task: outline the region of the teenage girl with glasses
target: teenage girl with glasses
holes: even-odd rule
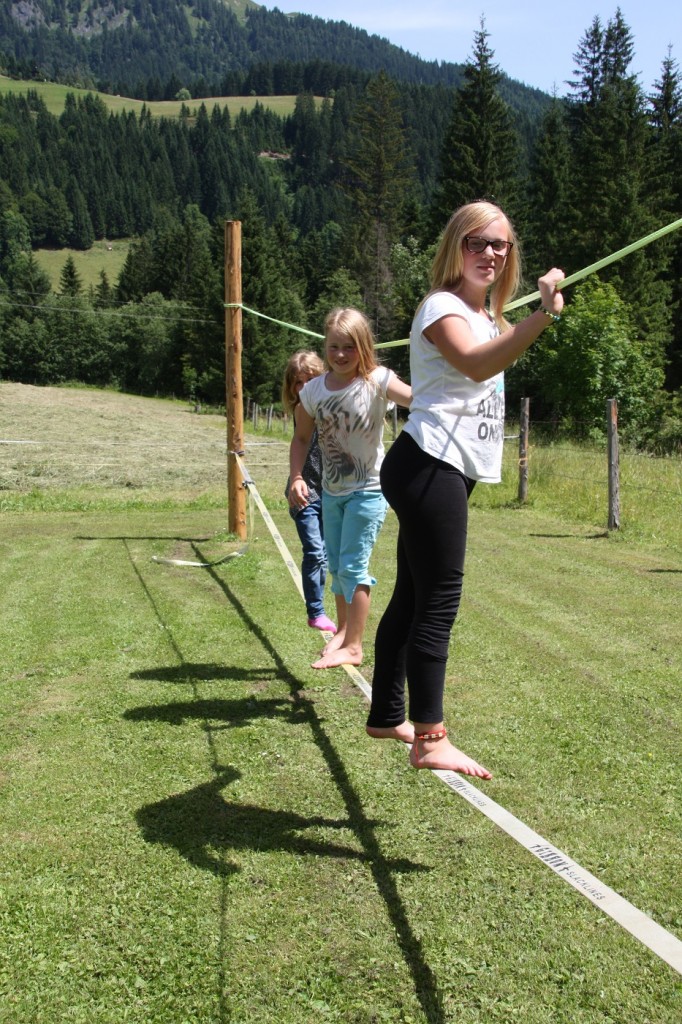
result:
[[[461,595],[466,541],[468,499],[477,481],[493,483],[500,481],[504,410],[503,373],[561,313],[564,299],[556,287],[565,275],[555,267],[538,280],[542,307],[510,328],[502,311],[518,286],[521,273],[518,246],[511,223],[500,208],[490,202],[475,202],[458,209],[448,222],[432,264],[431,289],[418,308],[410,332],[410,359],[413,399],[407,423],[385,459],[381,471],[382,491],[399,519],[396,588],[377,629],[372,701],[366,732],[374,738],[395,738],[411,744],[410,760],[413,767],[452,770],[488,779],[490,772],[450,743],[443,721],[443,695],[449,642]],[[405,681],[409,696],[408,722],[405,711]]]
[[[360,665],[363,656],[362,639],[370,605],[370,589],[377,582],[369,573],[370,554],[388,509],[380,487],[379,472],[384,452],[382,440],[384,421],[389,401],[409,407],[412,391],[390,369],[378,365],[375,355],[373,334],[366,316],[354,308],[334,309],[325,320],[325,359],[327,372],[307,383],[300,393],[300,408],[290,454],[290,505],[295,509],[304,509],[309,501],[309,490],[303,475],[303,467],[313,431],[316,427],[322,456],[322,507],[326,550],[336,602],[338,630],[312,667],[323,669],[345,664]]]

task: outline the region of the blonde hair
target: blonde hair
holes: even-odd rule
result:
[[[506,258],[501,272],[491,287],[490,296],[490,308],[495,320],[502,329],[508,326],[503,314],[504,307],[519,287],[521,275],[521,264],[518,242],[511,221],[496,204],[481,200],[462,206],[453,213],[442,234],[431,268],[431,290],[451,289],[456,290],[462,278],[464,261],[463,250],[465,236],[479,233],[495,220],[502,218],[508,226],[508,240],[514,243]]]
[[[355,344],[359,357],[358,372],[364,379],[368,379],[370,374],[379,364],[376,357],[374,346],[375,342],[373,332],[368,319],[362,312],[352,307],[333,309],[327,316],[324,323],[325,342],[331,330],[336,330],[345,335]]]
[[[321,358],[316,352],[302,350],[293,354],[288,361],[285,369],[282,388],[282,404],[285,412],[289,415],[293,414],[294,409],[299,402],[299,396],[295,386],[297,377],[304,372],[312,377],[320,375],[325,368]]]

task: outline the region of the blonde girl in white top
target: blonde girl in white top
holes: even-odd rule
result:
[[[498,205],[477,201],[457,209],[446,226],[432,266],[432,288],[416,312],[410,338],[410,360],[413,400],[406,426],[384,460],[381,473],[382,490],[400,522],[395,590],[377,630],[372,700],[366,731],[374,738],[395,738],[411,744],[410,760],[413,767],[452,770],[488,779],[491,772],[450,743],[443,720],[443,696],[450,635],[460,601],[466,543],[468,498],[477,481],[497,482],[500,476],[504,415],[503,373],[561,313],[564,298],[556,287],[565,275],[555,267],[538,280],[542,307],[511,328],[504,319],[503,309],[520,282],[518,244],[511,223]],[[410,696],[406,715],[405,682]]]
[[[377,581],[369,574],[369,559],[388,507],[380,489],[379,473],[383,457],[383,425],[389,401],[409,407],[412,391],[389,369],[379,366],[375,358],[373,334],[366,316],[354,308],[334,309],[325,320],[325,357],[327,372],[307,383],[300,392],[300,409],[290,453],[290,503],[293,508],[304,508],[310,498],[302,471],[311,436],[316,427],[322,458],[322,509],[325,544],[336,603],[338,631],[324,649],[312,667],[322,669],[347,664],[360,665],[363,655],[362,640],[370,604],[370,591]]]

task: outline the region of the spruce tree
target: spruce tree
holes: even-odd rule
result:
[[[242,223],[242,266],[243,298],[246,305],[267,317],[296,325],[304,325],[305,319],[304,307],[298,290],[300,286],[282,250],[281,241],[262,215],[257,198],[250,192],[244,192],[239,201],[239,218]],[[310,339],[253,314],[245,314],[243,320],[243,372],[244,394],[261,405],[277,402],[281,393],[282,376],[288,356],[298,348],[311,346]]]
[[[575,229],[572,251],[574,265],[567,269],[576,270],[640,238],[665,222],[660,210],[653,209],[647,197],[648,171],[646,146],[648,133],[644,96],[635,76],[628,71],[633,51],[632,35],[619,12],[604,27],[595,19],[579,50],[580,61],[574,86],[578,98],[571,106],[572,143],[574,155],[575,209]],[[667,260],[660,247],[656,253],[648,246],[605,269],[603,278],[613,283],[624,301],[630,305],[640,338],[648,345],[651,358],[659,363],[670,328],[670,293],[661,273],[665,273]]]
[[[649,148],[649,191],[652,203],[671,221],[682,217],[682,181],[679,170],[682,159],[682,75],[670,49],[662,65],[661,74],[649,98],[648,118],[651,130]],[[682,387],[682,232],[678,231],[655,244],[669,254],[669,267],[666,275],[671,291],[672,333],[667,349],[666,385],[671,391]]]
[[[67,189],[67,200],[71,215],[71,227],[68,240],[71,247],[83,250],[90,249],[95,238],[93,225],[83,193],[75,181],[71,181]]]
[[[603,83],[604,71],[604,58],[603,54],[604,40],[604,31],[600,17],[596,15],[590,26],[581,39],[577,50],[573,57],[576,65],[572,73],[574,80],[567,83],[574,91],[573,95],[577,104],[584,105],[593,105],[599,97]]]
[[[347,174],[345,189],[357,213],[354,226],[359,272],[365,283],[365,305],[378,333],[389,328],[391,316],[388,301],[390,290],[390,250],[399,236],[404,217],[405,202],[411,187],[413,169],[412,156],[408,148],[397,89],[384,72],[370,80],[352,120],[352,137],[343,163]]]
[[[82,294],[83,290],[82,280],[76,268],[72,254],[69,254],[61,270],[59,281],[59,294],[65,296],[75,297]]]
[[[93,304],[95,308],[104,309],[111,307],[113,303],[113,289],[110,283],[106,270],[102,269],[99,275],[99,279],[98,283],[93,290]]]
[[[466,62],[463,85],[456,91],[452,115],[442,148],[438,182],[431,208],[432,237],[437,237],[454,210],[463,204],[478,199],[486,198],[498,203],[519,226],[521,211],[519,180],[521,173],[520,146],[511,111],[498,92],[502,75],[493,60],[494,52],[488,44],[489,35],[482,18],[480,29],[475,33],[473,58]]]
[[[529,187],[528,232],[523,241],[524,262],[527,276],[532,280],[552,266],[562,266],[571,257],[574,210],[575,206],[571,141],[564,102],[555,96],[543,119],[531,160]]]

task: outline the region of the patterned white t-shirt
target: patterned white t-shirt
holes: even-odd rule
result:
[[[379,472],[384,455],[383,436],[384,421],[389,401],[386,391],[394,372],[385,367],[376,367],[367,380],[358,376],[341,390],[329,390],[326,385],[327,373],[307,381],[299,395],[300,404],[315,421],[322,458],[322,487],[327,493],[340,496],[363,490],[380,490]]]
[[[504,374],[500,373],[483,382],[475,382],[454,368],[422,332],[444,316],[455,315],[465,318],[477,342],[483,343],[498,335],[500,330],[489,316],[474,312],[464,301],[448,291],[438,291],[427,297],[415,315],[410,334],[410,362],[413,399],[405,429],[427,453],[458,468],[470,479],[492,483],[500,481],[504,425]]]

